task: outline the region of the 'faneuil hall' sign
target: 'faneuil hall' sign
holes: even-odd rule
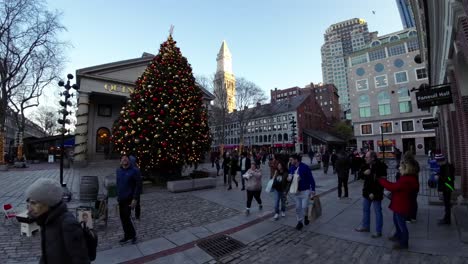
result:
[[[450,84],[443,84],[445,85],[433,86],[426,90],[421,90],[416,93],[416,97],[417,103],[418,108],[428,108],[433,106],[449,104],[453,103]]]

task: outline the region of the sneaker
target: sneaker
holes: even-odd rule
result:
[[[303,227],[303,223],[299,221],[295,228],[298,230],[301,230]]]
[[[378,238],[382,237],[382,233],[375,233],[370,236],[373,238]]]
[[[250,213],[250,209],[246,209],[245,211],[245,215],[248,216]]]
[[[356,228],[355,231],[360,232],[369,232],[371,231],[367,228],[359,227],[361,228]]]
[[[245,189],[245,187],[243,187],[242,186],[241,191],[244,191]]]
[[[285,214],[285,212],[281,212],[281,216],[283,217],[287,216]]]
[[[276,213],[273,218],[274,220],[278,220],[279,215]]]
[[[260,203],[259,208],[260,211],[261,209],[262,211],[263,207]]]
[[[232,186],[229,186],[227,190],[231,190],[232,188]]]

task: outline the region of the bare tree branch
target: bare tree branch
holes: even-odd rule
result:
[[[254,106],[258,103],[262,103],[267,100],[267,97],[262,89],[254,83],[243,78],[239,78],[236,82],[236,110],[237,108],[236,118],[240,125],[240,143],[244,146],[244,135],[248,123],[251,119],[255,111],[248,111],[247,109]]]
[[[31,1],[27,0],[2,0],[0,4],[0,130],[4,130],[7,110],[9,103],[21,117],[24,130],[24,110],[38,104],[37,98],[41,95],[43,90],[51,81],[55,79],[57,70],[60,66],[62,50],[67,44],[58,40],[57,34],[66,28],[59,23],[60,13],[47,11],[44,0]]]

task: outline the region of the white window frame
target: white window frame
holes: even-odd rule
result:
[[[408,71],[398,71],[400,72],[395,72],[394,74],[394,78],[395,84],[402,84],[407,83],[409,82],[409,78]],[[397,80],[396,76],[398,73],[402,73],[403,72],[407,73],[406,74],[407,79],[406,82],[397,82]]]
[[[369,90],[369,82],[367,78],[363,79],[356,80],[356,91],[362,91]],[[358,89],[359,85],[358,84],[359,81],[364,81],[365,79],[367,86],[367,88],[365,89]]]
[[[403,133],[412,133],[416,131],[415,126],[415,124],[414,119],[409,119],[405,120],[401,120],[400,123],[400,132]],[[413,125],[413,130],[411,131],[403,131],[403,130],[402,127],[403,129],[402,123],[404,122],[408,122],[406,121],[411,121]]]
[[[425,67],[419,67],[421,68],[416,68],[414,69],[415,79],[418,80],[427,80],[428,78],[428,73],[427,68]],[[423,78],[419,79],[417,75],[417,70],[421,70],[419,69],[425,69],[426,71],[427,78],[426,76],[426,78]]]
[[[395,133],[394,126],[392,121],[383,121],[385,122],[380,122],[379,125],[380,134],[393,134]],[[382,124],[384,123],[390,123],[392,130],[392,132],[387,132],[383,133],[382,128]]]
[[[360,124],[360,134],[364,136],[373,135],[374,135],[373,123],[363,123],[365,124]],[[371,133],[369,134],[363,134],[362,131],[363,133],[362,127],[366,125],[370,125],[371,127]]]
[[[388,87],[388,76],[387,74],[383,74],[381,75],[375,76],[374,79],[374,83],[376,88],[379,88]],[[385,76],[386,83],[387,84],[378,86],[377,83],[377,78],[379,77],[383,77],[381,76]]]

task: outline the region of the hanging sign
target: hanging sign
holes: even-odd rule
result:
[[[438,119],[434,118],[431,118],[427,119],[423,119],[422,122],[423,129],[431,129],[439,127]]]
[[[428,90],[420,90],[420,91],[416,93],[416,99],[418,108],[426,108],[439,105],[451,104],[453,102],[450,85],[445,85],[437,88],[433,88]]]

